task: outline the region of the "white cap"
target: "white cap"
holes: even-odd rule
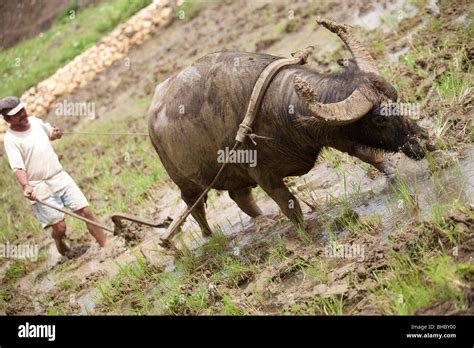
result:
[[[7,114],[8,116],[12,116],[19,112],[21,109],[26,108],[27,104],[23,102],[20,102],[17,106],[10,110]]]

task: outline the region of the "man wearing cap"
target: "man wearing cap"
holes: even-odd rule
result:
[[[77,214],[94,221],[96,220],[88,205],[88,201],[69,174],[63,169],[51,145],[50,141],[63,137],[60,129],[52,126],[33,116],[28,117],[25,104],[16,97],[6,97],[0,101],[0,112],[9,126],[4,139],[4,147],[11,167],[15,174],[16,179],[23,188],[25,196],[31,200],[33,209],[43,228],[52,227],[52,236],[61,255],[68,255],[69,248],[63,239],[66,232],[66,226],[63,213],[36,202],[37,200],[46,202],[63,209],[66,207],[72,210]],[[101,228],[87,223],[88,230],[102,248],[106,245],[106,238]]]

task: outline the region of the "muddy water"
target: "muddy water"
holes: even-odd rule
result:
[[[61,256],[57,251],[53,241],[44,246],[47,248],[47,259],[38,267],[32,271],[26,276],[21,279],[17,284],[17,287],[21,290],[30,290],[34,284],[38,281],[38,277],[46,273],[59,263]],[[41,289],[44,291],[48,291],[54,287],[54,282],[52,278],[48,275],[41,278]]]
[[[80,307],[80,313],[81,315],[85,315],[91,313],[94,309],[97,303],[98,298],[100,297],[100,292],[96,289],[94,289],[81,296],[77,299],[77,303]]]
[[[405,157],[401,157],[398,165],[399,177],[412,198],[411,203],[406,201],[400,193],[401,188],[399,183],[380,185],[374,185],[375,197],[352,207],[360,217],[376,214],[380,216],[382,224],[383,241],[395,231],[410,223],[415,219],[426,219],[432,216],[434,207],[445,204],[451,204],[455,198],[464,203],[472,203],[474,199],[474,146],[467,146],[466,151],[466,157],[456,164],[431,175],[428,170],[428,162],[424,160],[420,162],[414,162]]]
[[[474,146],[472,145],[466,149],[467,156],[461,163],[461,170],[462,176],[461,178],[465,195],[467,200],[471,203],[474,201]]]

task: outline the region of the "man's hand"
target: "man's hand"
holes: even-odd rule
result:
[[[32,187],[31,187],[28,185],[27,184],[24,188],[24,196],[33,201],[36,201],[36,196],[34,195]]]
[[[54,140],[59,139],[61,138],[63,134],[61,130],[58,127],[54,126],[53,126],[50,137],[50,140]]]

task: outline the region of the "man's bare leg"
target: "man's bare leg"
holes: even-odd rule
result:
[[[102,229],[98,227],[88,223],[86,223],[88,229],[90,233],[96,240],[101,247],[105,247],[106,243],[106,237]],[[77,214],[93,221],[97,221],[98,222],[89,207],[85,207],[74,212]]]
[[[70,249],[64,241],[63,238],[65,237],[66,231],[66,225],[64,221],[64,220],[61,221],[51,226],[52,228],[52,236],[55,241],[56,246],[58,251],[61,255],[65,256],[66,254]]]

